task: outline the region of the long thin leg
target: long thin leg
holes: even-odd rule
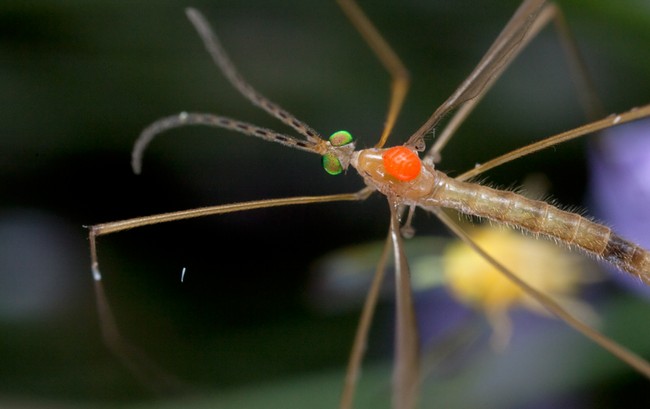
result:
[[[552,14],[554,25],[565,53],[573,81],[578,91],[578,96],[587,115],[588,120],[595,120],[601,117],[605,114],[605,110],[592,79],[586,64],[576,42],[575,37],[571,32],[565,16],[560,7],[555,4],[551,4],[548,8],[552,9]]]
[[[207,207],[136,218],[120,221],[89,226],[89,238],[91,258],[91,267],[96,295],[99,320],[104,342],[110,351],[141,381],[155,391],[167,393],[184,388],[182,383],[149,360],[146,355],[133,345],[126,341],[120,333],[104,290],[98,262],[96,239],[100,236],[148,225],[199,217],[256,209],[291,205],[340,201],[348,201],[362,200],[368,197],[373,190],[369,188],[365,188],[355,193],[332,195],[297,197],[291,198],[264,200]]]
[[[93,276],[96,280],[101,280],[101,275],[99,271],[96,254],[96,247],[95,243],[96,237],[143,226],[206,216],[273,207],[303,204],[342,201],[354,201],[366,199],[373,189],[367,187],[355,193],[315,196],[309,196],[253,201],[205,207],[174,212],[160,214],[89,226],[89,238],[90,242]]]
[[[339,407],[342,409],[350,409],[353,407],[354,397],[360,374],[361,365],[366,348],[369,332],[379,296],[388,260],[388,257],[391,253],[391,241],[389,236],[387,238],[378,263],[376,267],[372,282],[364,303],[349,359],[342,393]]]
[[[456,177],[459,180],[468,180],[486,171],[516,159],[542,150],[555,145],[589,134],[608,128],[614,125],[618,125],[633,121],[650,116],[650,104],[638,108],[634,108],[624,113],[610,115],[605,118],[559,134],[552,136],[510,152],[484,163]]]
[[[365,200],[374,190],[367,187],[355,193],[317,196],[310,196],[276,199],[263,200],[212,206],[135,218],[89,226],[89,237],[91,256],[91,267],[94,280],[101,281],[102,277],[99,269],[96,248],[96,238],[100,236],[127,230],[148,225],[188,219],[212,215],[222,214],[257,209],[302,204],[342,201],[350,201]]]
[[[352,23],[357,29],[391,76],[391,94],[386,118],[381,136],[375,147],[380,148],[384,146],[393,128],[399,113],[402,107],[409,88],[410,80],[409,74],[400,59],[394,51],[355,2],[351,0],[338,0],[339,4]]]
[[[420,383],[419,354],[419,334],[416,321],[410,281],[410,272],[400,232],[399,211],[398,206],[389,199],[391,211],[390,237],[394,255],[396,288],[396,323],[395,346],[395,361],[393,373],[393,397],[394,407],[398,409],[409,409],[415,407]]]
[[[393,391],[394,407],[399,408],[411,408],[415,405],[420,380],[419,359],[419,333],[417,328],[411,291],[409,266],[403,250],[402,236],[399,220],[399,206],[391,204],[391,223],[389,233],[379,261],[376,268],[371,286],[366,297],[354,340],[346,374],[340,405],[340,409],[348,409],[352,406],[360,372],[361,363],[367,343],[368,334],[380,291],[389,254],[394,254],[396,289],[396,313],[395,364],[393,378]]]
[[[137,379],[141,383],[158,396],[170,396],[188,392],[191,388],[185,383],[148,358],[147,354],[128,342],[121,336],[101,281],[95,280],[94,282],[99,320],[104,344]]]
[[[536,290],[492,257],[480,247],[441,209],[432,209],[438,218],[458,237],[486,260],[494,266],[506,277],[541,304],[550,312],[559,318],[579,332],[621,360],[629,365],[647,378],[650,378],[650,364],[640,357],[577,319],[564,309],[552,299],[546,295]]]

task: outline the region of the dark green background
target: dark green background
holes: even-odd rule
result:
[[[363,185],[355,173],[333,178],[321,170],[318,157],[234,133],[211,129],[183,129],[160,136],[145,154],[143,176],[133,176],[129,167],[131,145],[144,127],[159,117],[183,111],[214,112],[290,133],[286,128],[238,95],[212,64],[182,9],[190,5],[203,10],[242,73],[258,90],[325,135],[344,128],[358,137],[360,147],[372,146],[380,133],[388,95],[388,77],[333,1],[157,1],[3,1],[0,5],[0,329],[0,405],[17,407],[162,406],[103,347],[96,317],[85,225],[186,208],[257,199],[354,191]],[[358,312],[326,315],[310,304],[309,286],[313,262],[330,250],[384,237],[388,224],[387,207],[377,196],[364,203],[329,204],[255,211],[151,227],[99,238],[99,257],[108,294],[124,333],[155,360],[192,386],[194,404],[215,407],[299,407],[335,407]],[[466,76],[515,9],[518,1],[362,1],[362,5],[412,73],[412,90],[390,142],[397,145],[406,139]],[[579,336],[564,332],[556,338],[521,344],[519,353],[532,361],[522,368],[495,365],[522,362],[516,351],[483,365],[464,364],[461,381],[430,381],[426,404],[466,408],[478,396],[481,407],[526,406],[513,398],[513,391],[535,390],[520,399],[528,403],[566,395],[588,406],[607,396],[642,403],[634,394],[648,384]],[[443,154],[442,169],[456,174],[496,155],[584,122],[558,42],[548,29],[505,74]],[[650,102],[650,9],[645,1],[561,1],[608,112],[619,112]],[[551,196],[564,205],[586,207],[585,196],[584,139],[517,161],[489,174],[486,179],[501,186],[517,186],[532,172],[548,176]],[[536,382],[537,370],[562,375],[571,345],[606,361],[614,369],[556,380],[549,392]],[[623,298],[640,306],[609,319],[628,333],[618,338],[634,348],[647,344],[650,334],[642,332],[650,309],[639,300]],[[389,374],[382,365],[363,374],[376,382],[366,390],[369,408],[387,404]],[[388,362],[390,337],[380,327],[369,348],[375,362]],[[446,234],[427,216],[419,215],[420,232]],[[191,407],[189,402],[170,399],[169,406]],[[501,389],[479,379],[501,379]],[[539,352],[551,342],[556,354]],[[186,281],[180,284],[180,270],[187,267]]]

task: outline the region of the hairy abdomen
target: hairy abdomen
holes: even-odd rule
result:
[[[476,184],[457,181],[437,171],[437,188],[419,203],[423,206],[438,206],[456,209],[463,213],[488,219],[524,229],[535,234],[544,234],[569,246],[579,248],[614,265],[618,268],[636,276],[646,283],[650,285],[650,253],[641,247],[614,234],[610,228],[594,222],[575,213],[561,210],[545,202],[530,199],[511,191],[499,190]]]

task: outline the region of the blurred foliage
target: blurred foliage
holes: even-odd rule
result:
[[[84,225],[186,208],[254,199],[355,191],[362,183],[354,173],[334,178],[321,171],[318,158],[248,137],[212,129],[182,129],[161,136],[144,155],[144,175],[134,177],[129,167],[131,145],[144,126],[162,116],[182,111],[215,112],[281,131],[286,129],[238,95],[215,69],[183,12],[188,3],[179,1],[4,1],[0,5],[0,316],[0,406],[9,407],[164,406],[103,347],[96,315]],[[99,257],[109,298],[123,332],[157,362],[191,386],[192,400],[171,399],[169,407],[335,407],[357,318],[356,310],[327,315],[309,303],[311,263],[331,250],[385,237],[389,217],[384,201],[375,196],[364,203],[330,204],[263,210],[144,228],[99,239]],[[381,129],[388,96],[388,77],[333,1],[197,1],[190,4],[204,11],[244,76],[260,91],[324,134],[343,128],[358,136],[361,148],[372,145]],[[617,406],[629,396],[627,407],[646,406],[645,382],[611,357],[556,323],[537,323],[550,338],[525,337],[502,357],[484,347],[457,369],[463,376],[438,376],[426,385],[424,402],[446,407],[468,407],[478,395],[484,408],[578,396],[585,408],[614,395]],[[417,128],[469,72],[516,7],[518,0],[503,0],[485,5],[468,0],[392,1],[360,2],[412,72],[413,88],[391,141],[398,144]],[[558,43],[551,32],[545,32],[510,68],[444,152],[441,168],[454,174],[505,151],[584,122]],[[646,1],[560,0],[608,111],[616,112],[649,102],[650,10]],[[582,206],[586,177],[582,140],[509,164],[486,176],[491,183],[515,187],[531,172],[547,175],[553,197],[567,206]],[[648,357],[644,320],[649,309],[643,301],[616,291],[596,307],[605,316],[606,332]],[[386,404],[389,385],[390,303],[382,306],[373,335],[360,398],[371,408]],[[418,234],[445,233],[428,216],[417,215]],[[533,389],[542,371],[555,388]],[[535,391],[522,400],[511,398],[514,390],[524,392]],[[183,284],[179,272],[188,268]]]

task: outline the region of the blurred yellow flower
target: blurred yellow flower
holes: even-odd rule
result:
[[[597,280],[599,275],[585,268],[584,258],[547,240],[524,235],[507,228],[487,226],[473,229],[470,234],[475,243],[534,288],[550,296],[571,312],[583,320],[592,322],[597,319],[592,308],[577,298],[582,284]],[[508,315],[509,310],[521,306],[546,315],[546,309],[503,275],[499,270],[462,242],[457,241],[445,248],[443,260],[443,269],[449,290],[460,301],[484,312],[494,329],[493,344],[499,350],[507,345],[511,334],[511,324]]]

